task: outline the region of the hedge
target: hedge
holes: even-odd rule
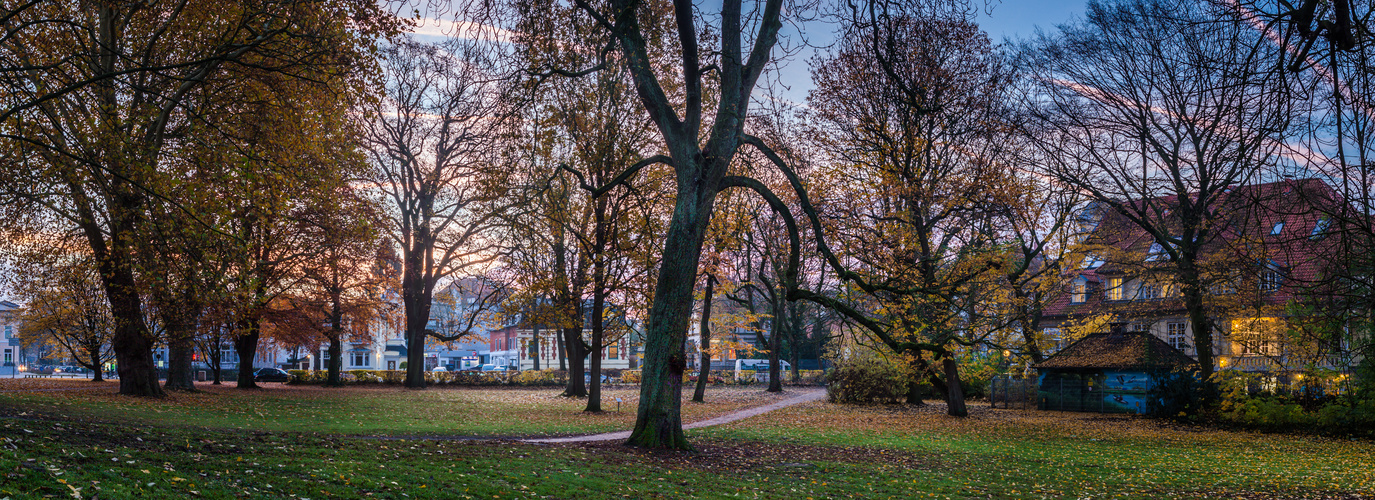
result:
[[[565,386],[568,380],[567,370],[530,370],[514,372],[481,372],[477,371],[425,372],[426,383],[432,385],[481,386]],[[404,383],[406,374],[405,370],[348,370],[341,372],[341,381],[348,385],[398,385]],[[757,383],[755,371],[743,370],[737,374],[732,370],[719,370],[710,372],[709,382],[720,385],[752,385]],[[328,372],[324,370],[289,370],[290,384],[322,384],[327,380]],[[784,382],[790,385],[822,385],[825,381],[825,372],[821,370],[802,370],[799,374],[803,378],[795,384],[791,380],[790,372],[784,372]],[[639,384],[642,379],[641,370],[604,369],[601,373],[623,384]],[[684,373],[684,384],[695,383],[697,372]]]

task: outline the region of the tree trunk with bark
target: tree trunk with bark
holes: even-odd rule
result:
[[[774,317],[771,323],[769,345],[769,385],[767,392],[783,392],[781,378],[782,372],[780,364],[781,356],[782,338],[787,320],[785,310],[785,300],[783,295],[787,291],[774,291],[772,298],[772,310]]]
[[[682,430],[681,413],[681,387],[686,366],[685,341],[692,310],[693,292],[706,229],[717,193],[716,183],[700,179],[683,179],[683,175],[701,169],[681,169],[678,197],[667,234],[659,278],[657,283],[645,341],[640,399],[637,412],[637,424],[626,444],[633,446],[656,448],[691,449]]]
[[[177,301],[181,304],[171,305],[163,316],[163,320],[167,334],[168,360],[168,376],[163,386],[168,390],[194,391],[194,367],[195,337],[202,308],[199,304],[189,301]]]
[[[703,309],[699,332],[701,357],[698,377],[692,401],[697,402],[704,402],[704,395],[710,374],[711,366],[710,341],[711,341],[710,320],[715,280],[714,275],[708,274],[704,294]]]
[[[260,336],[259,324],[257,319],[248,319],[243,321],[241,334],[234,341],[235,350],[239,357],[237,380],[237,387],[241,389],[258,388],[254,378],[253,365]]]
[[[958,363],[952,357],[946,356],[943,361],[943,367],[946,377],[948,413],[949,416],[964,417],[968,415],[958,371]]]

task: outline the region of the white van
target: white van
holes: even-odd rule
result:
[[[767,374],[770,368],[770,361],[766,359],[736,359],[735,370],[737,375],[742,370],[752,370],[758,373],[763,373]],[[784,360],[779,360],[780,366],[780,373],[785,372],[790,370],[790,363]]]

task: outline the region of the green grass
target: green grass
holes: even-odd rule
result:
[[[933,408],[849,407],[812,402],[718,427],[688,431],[699,453],[650,452],[608,443],[569,445],[531,445],[508,441],[395,438],[399,436],[525,435],[628,428],[634,411],[611,419],[580,414],[581,404],[555,397],[557,390],[369,390],[296,392],[272,389],[255,392],[220,391],[153,402],[77,392],[0,395],[0,498],[72,498],[72,487],[84,498],[381,498],[999,498],[1360,498],[1375,495],[1375,445],[1369,442],[1174,427],[1143,419],[1100,418],[1095,415],[992,410],[976,405],[970,419],[951,419]],[[755,390],[714,393],[730,403],[684,406],[698,418],[750,403]],[[355,411],[348,419],[327,417],[330,411]]]
[[[270,384],[262,390],[242,391],[226,386],[200,385],[201,393],[172,393],[165,399],[130,398],[113,394],[114,386],[102,391],[0,393],[0,407],[24,408],[30,412],[151,425],[175,425],[269,431],[408,436],[427,435],[500,436],[563,435],[623,430],[633,426],[639,388],[603,389],[603,414],[585,414],[586,399],[559,398],[559,389],[543,388],[518,389],[437,387],[420,392],[391,386],[332,388]],[[759,388],[722,388],[713,388],[708,404],[684,404],[685,420],[704,419],[776,399],[762,394]],[[616,398],[623,400],[618,412]]]

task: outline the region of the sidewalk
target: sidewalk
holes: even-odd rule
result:
[[[719,425],[736,421],[770,412],[786,407],[803,403],[820,400],[826,397],[826,390],[805,391],[797,396],[770,404],[738,411],[725,415],[706,420],[685,424],[683,429],[692,429]],[[525,439],[520,442],[546,444],[605,441],[629,439],[631,431],[616,432],[590,435],[554,438]]]

